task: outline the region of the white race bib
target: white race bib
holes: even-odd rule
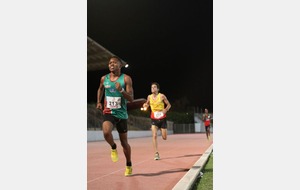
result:
[[[161,112],[157,111],[155,112],[154,113],[154,118],[158,119],[159,118],[160,118],[164,115],[163,112],[159,111]]]
[[[121,97],[113,97],[107,96],[106,98],[107,104],[107,108],[114,109],[122,108],[121,107]]]

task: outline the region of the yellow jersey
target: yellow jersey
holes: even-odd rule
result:
[[[150,102],[151,112],[151,116],[150,114],[151,119],[162,119],[166,117],[166,114],[163,114],[162,110],[163,110],[165,106],[164,102],[161,97],[161,95],[159,92],[154,100],[154,97],[152,93],[150,96]]]

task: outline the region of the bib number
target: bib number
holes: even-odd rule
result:
[[[121,108],[121,97],[109,97],[109,95],[106,99],[107,101],[107,108],[113,109],[117,109]]]
[[[159,111],[155,112],[154,113],[154,118],[158,119],[162,117],[164,115],[163,112],[157,112]]]

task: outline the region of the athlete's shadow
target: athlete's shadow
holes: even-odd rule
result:
[[[184,172],[190,171],[188,170],[190,169],[181,168],[177,168],[179,169],[174,169],[170,170],[162,171],[154,173],[147,173],[133,174],[130,176],[148,176],[148,177],[160,175],[171,173]]]
[[[185,172],[189,171],[190,168],[176,168],[178,169],[174,169],[163,171],[162,171],[155,173],[148,173],[134,174],[131,176],[150,176],[148,177],[154,176],[166,174],[171,173],[181,172]],[[159,160],[162,160],[173,159],[187,157],[192,157],[196,156],[199,157],[203,155],[204,154],[191,154],[189,155],[185,155],[174,157],[166,157],[166,158],[164,157]]]
[[[171,157],[161,158],[161,160],[171,159],[178,158],[188,157],[192,157],[196,156],[199,157],[203,155],[204,154],[192,154],[188,155],[184,155],[175,157]]]

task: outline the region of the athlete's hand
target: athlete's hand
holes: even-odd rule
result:
[[[146,103],[144,103],[143,106],[143,108],[147,108],[146,109],[150,106]]]
[[[164,115],[168,112],[166,111],[168,110],[164,109],[162,111]]]
[[[102,110],[102,104],[101,103],[97,103],[96,108],[100,110]]]
[[[148,107],[148,104],[144,103],[141,109],[142,111],[146,111]]]
[[[121,84],[118,82],[115,83],[115,88],[119,91],[123,90],[122,89]]]

